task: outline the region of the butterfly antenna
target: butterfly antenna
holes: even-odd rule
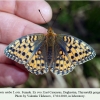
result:
[[[62,9],[60,8],[59,7],[59,11],[54,20],[52,26],[53,28],[53,26],[56,21],[56,20],[58,17]]]
[[[38,10],[44,21],[48,26],[49,28],[49,26],[43,16],[40,10],[41,9]]]

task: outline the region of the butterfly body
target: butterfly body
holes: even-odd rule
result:
[[[50,66],[51,66],[51,65],[53,61],[54,56],[53,58],[54,52],[54,48],[56,35],[53,31],[51,27],[50,26],[46,35],[46,44],[47,48],[46,46],[47,50],[47,61],[48,59],[47,63],[48,61],[47,65]]]
[[[53,32],[52,28],[49,28],[47,34],[44,34],[40,33],[28,35],[18,39],[13,42],[7,46],[4,52],[7,57],[21,64],[24,64],[28,71],[37,75],[47,73],[50,69],[50,71],[59,75],[65,75],[69,73],[74,69],[76,65],[79,65],[94,58],[96,54],[93,48],[83,41],[73,36],[65,34],[57,34]]]

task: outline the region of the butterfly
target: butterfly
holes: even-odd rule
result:
[[[9,58],[21,64],[24,64],[25,67],[28,71],[37,75],[47,73],[49,70],[54,73],[60,75],[65,75],[69,73],[74,69],[76,65],[79,65],[84,63],[92,59],[96,56],[96,54],[93,48],[89,45],[83,41],[82,40],[70,35],[64,34],[58,34],[54,33],[54,32],[51,27],[49,27],[47,33],[47,34],[38,33],[36,34],[32,34],[25,36],[22,37],[16,40],[7,46],[5,50],[4,49],[4,54]]]

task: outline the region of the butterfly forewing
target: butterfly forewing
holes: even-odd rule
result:
[[[57,38],[57,41],[60,46],[63,50],[64,52],[69,58],[74,65],[78,65],[83,63],[94,58],[96,54],[92,47],[91,48],[88,44],[81,40],[77,38],[70,35],[60,34],[59,34]]]
[[[46,37],[42,34],[31,34],[33,35],[28,35],[18,39],[13,42],[9,45],[7,47],[4,52],[6,56],[15,61],[21,64],[26,64],[29,60],[36,52],[42,44],[45,38]]]

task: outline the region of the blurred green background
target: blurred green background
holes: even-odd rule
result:
[[[53,11],[53,17],[51,22],[50,23],[51,26],[55,18],[59,12],[59,8],[61,7],[62,9],[54,25],[53,24],[53,28],[57,34],[57,32],[66,33],[66,34],[68,33],[79,38],[83,40],[92,46],[95,50],[97,54],[95,58],[93,60],[89,61],[82,65],[76,67],[72,72],[67,75],[63,76],[58,76],[51,73],[50,72],[44,75],[40,75],[38,76],[31,74],[27,82],[24,84],[15,87],[32,88],[51,88],[49,87],[56,88],[62,88],[66,87],[67,88],[99,88],[100,86],[100,2],[98,1],[59,1],[47,1],[50,5]]]

